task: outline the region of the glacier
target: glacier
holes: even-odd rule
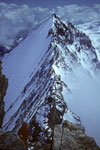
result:
[[[80,128],[86,129],[86,132],[89,131],[89,135],[94,137],[96,141],[99,145],[100,138],[98,134],[100,122],[99,117],[100,110],[99,109],[99,98],[97,97],[95,105],[95,95],[99,92],[94,91],[94,88],[90,89],[95,82],[96,90],[100,87],[98,83],[97,75],[99,79],[99,68],[100,64],[99,59],[99,53],[95,49],[92,44],[90,39],[85,33],[81,32],[73,26],[70,22],[66,22],[59,19],[54,13],[54,15],[41,24],[39,28],[34,31],[12,51],[8,54],[6,54],[2,60],[3,64],[3,72],[9,80],[8,85],[7,93],[4,100],[5,102],[5,116],[3,121],[2,130],[14,130],[19,128],[24,121],[31,123],[34,119],[43,129],[47,130],[49,137],[55,121],[55,124],[59,123],[61,124],[64,120],[68,120],[76,124]],[[97,124],[98,129],[95,130],[93,124],[95,121],[95,129]],[[98,122],[95,119],[96,115],[98,118]],[[96,105],[96,110],[92,107]],[[53,117],[54,114],[57,114],[57,116]],[[96,111],[94,113],[93,108]],[[90,90],[90,94],[89,92],[88,87]]]

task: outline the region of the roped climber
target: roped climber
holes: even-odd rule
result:
[[[26,146],[26,150],[27,148],[27,142],[30,136],[29,126],[28,126],[27,122],[24,122],[22,126],[19,130],[18,133],[19,137],[23,140]]]

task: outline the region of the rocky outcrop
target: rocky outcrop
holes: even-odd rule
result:
[[[55,127],[53,141],[54,142],[53,146],[53,150],[100,150],[100,149],[96,144],[95,140],[92,138],[85,135],[85,133],[74,124],[67,121],[65,121],[62,128],[61,125],[56,125]]]
[[[0,150],[26,150],[25,146],[23,142],[23,141],[20,140],[18,136],[14,133],[10,131],[8,132],[6,132],[0,133]]]
[[[1,67],[2,62],[0,60],[0,128],[2,125],[2,123],[5,112],[4,111],[4,101],[3,100],[6,93],[6,92],[8,85],[8,81],[4,75],[2,75],[2,65]]]
[[[63,124],[63,127],[60,126],[62,125],[56,125],[54,131],[53,140],[53,144],[52,142],[42,143],[42,141],[37,141],[34,143],[30,143],[30,145],[28,144],[30,148],[30,149],[39,150],[100,150],[100,149],[96,144],[93,138],[86,136],[85,133],[74,124],[67,121],[66,120]],[[0,133],[0,150],[12,150],[10,149],[17,150],[25,150],[25,145],[16,134],[15,132],[11,131],[7,132]]]

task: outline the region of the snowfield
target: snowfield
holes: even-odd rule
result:
[[[4,57],[3,62],[3,72],[9,80],[8,84],[9,84],[7,91],[7,93],[4,100],[5,100],[5,112],[7,112],[4,118],[4,120],[3,125],[7,123],[12,115],[16,112],[22,103],[24,99],[21,99],[17,100],[17,99],[22,92],[25,86],[30,80],[30,76],[33,71],[33,69],[35,73],[37,68],[38,70],[38,64],[42,58],[45,54],[48,49],[48,45],[50,44],[51,38],[47,38],[48,32],[48,31],[52,25],[52,19],[49,19],[49,20],[40,26],[37,31],[33,31],[33,33],[28,36],[22,43],[9,54]],[[13,108],[12,106],[13,104]],[[11,106],[11,110],[10,108]]]

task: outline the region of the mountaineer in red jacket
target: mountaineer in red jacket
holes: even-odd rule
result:
[[[29,133],[30,133],[28,124],[27,124],[25,121],[20,129],[19,128],[18,134],[21,139],[25,142],[26,147],[27,149],[27,141],[29,138]]]

